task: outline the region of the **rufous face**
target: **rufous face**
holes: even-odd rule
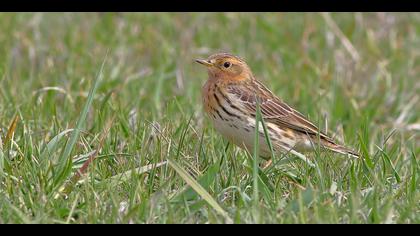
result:
[[[228,54],[214,54],[205,60],[201,59],[197,59],[196,62],[203,65],[207,67],[209,76],[214,78],[228,80],[239,80],[248,79],[250,72],[245,62],[235,57]]]

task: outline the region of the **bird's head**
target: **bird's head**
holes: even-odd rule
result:
[[[196,62],[203,65],[207,67],[210,78],[221,79],[229,81],[241,81],[245,80],[252,79],[252,73],[245,61],[238,57],[227,53],[218,53],[212,55],[206,59],[195,59]]]

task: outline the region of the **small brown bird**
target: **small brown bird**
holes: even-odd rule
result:
[[[253,151],[256,121],[257,107],[257,100],[260,107],[261,115],[264,120],[273,149],[275,153],[285,153],[292,149],[296,151],[308,151],[313,150],[319,145],[328,150],[357,157],[360,155],[346,147],[340,145],[335,142],[300,113],[286,104],[259,81],[256,79],[245,61],[236,56],[226,53],[219,53],[210,56],[207,60],[198,59],[195,61],[207,67],[209,77],[202,90],[203,101],[205,110],[211,119],[217,131],[233,143],[250,151]],[[260,122],[258,129],[260,137],[260,156],[267,160],[271,158],[271,152],[269,146],[266,141],[263,127]]]

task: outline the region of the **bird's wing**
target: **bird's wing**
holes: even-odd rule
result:
[[[256,80],[253,80],[252,83],[240,88],[236,86],[228,86],[227,91],[242,101],[246,109],[252,116],[256,116],[257,104],[257,99],[258,99],[262,116],[265,120],[294,130],[309,135],[317,135],[329,142],[334,142],[326,134],[322,132],[312,123],[300,113],[289,106],[276,96],[267,88],[263,84]]]

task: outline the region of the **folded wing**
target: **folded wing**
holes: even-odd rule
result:
[[[322,132],[312,123],[300,113],[289,106],[276,96],[260,82],[256,80],[252,80],[253,83],[248,84],[245,89],[239,89],[235,86],[228,86],[228,92],[241,100],[249,113],[255,117],[257,108],[257,100],[259,103],[262,116],[264,120],[308,135],[311,136],[319,136],[326,141],[334,143],[332,139]]]

